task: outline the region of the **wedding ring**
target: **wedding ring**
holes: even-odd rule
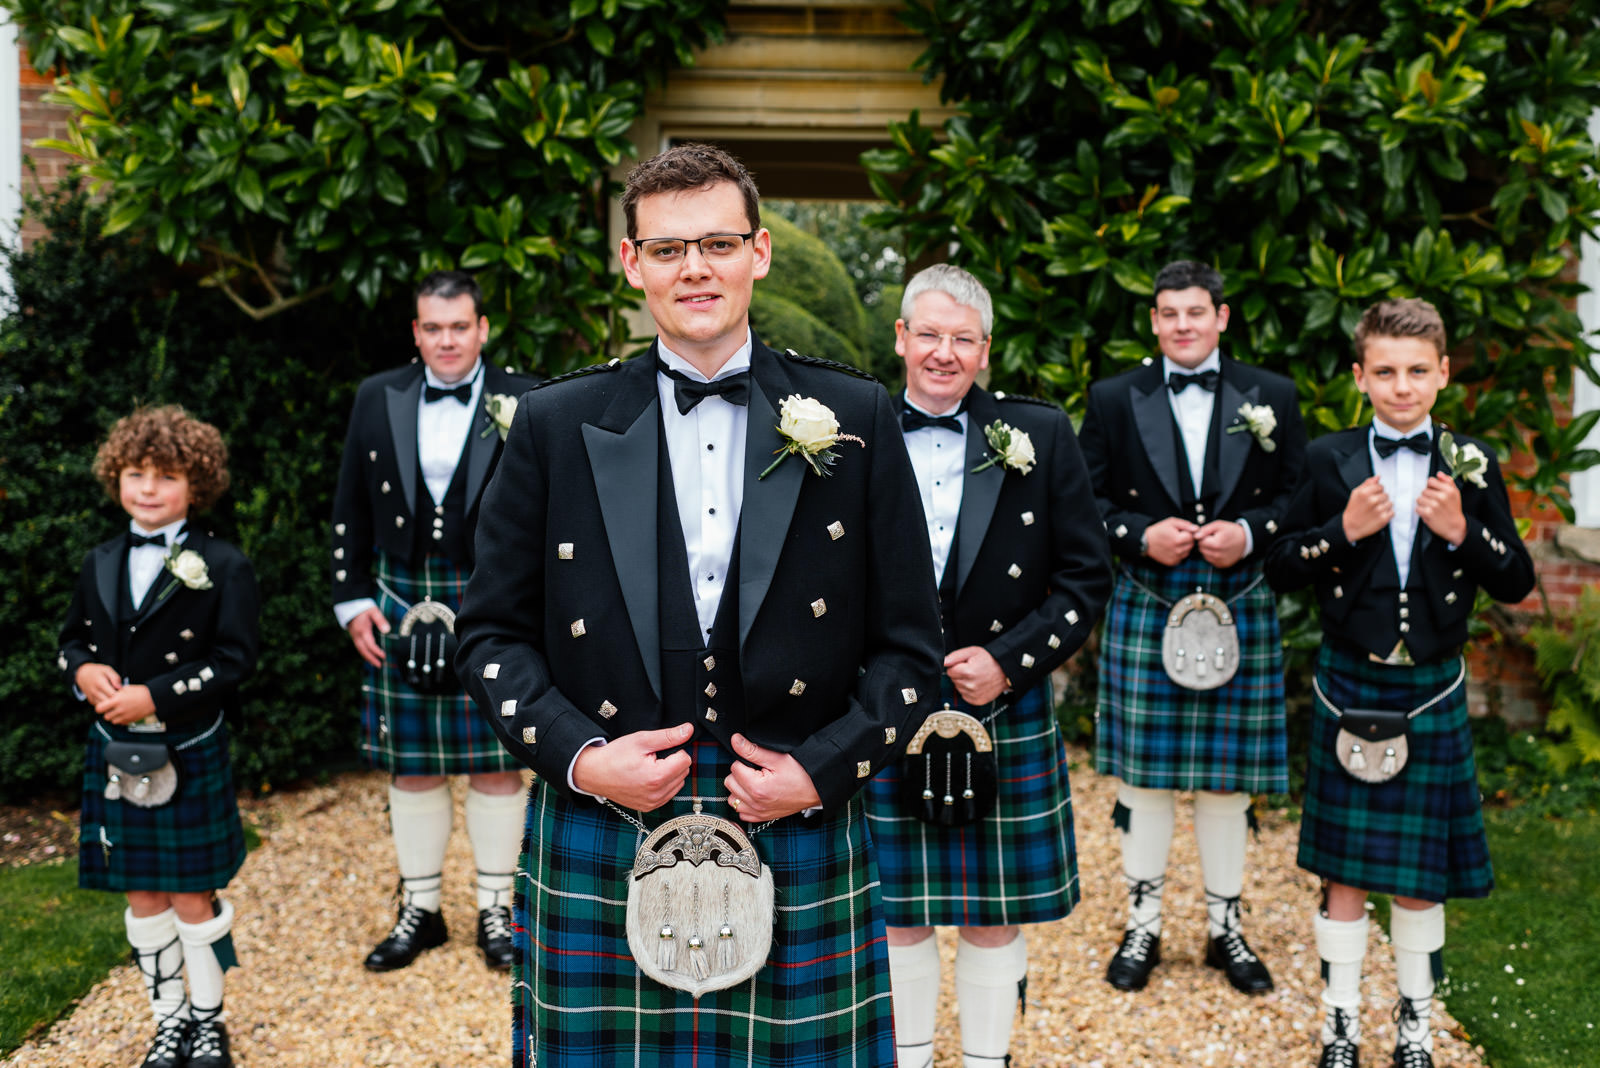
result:
[[[740,809],[740,802],[738,798],[730,796],[729,803],[732,808],[736,811]]]

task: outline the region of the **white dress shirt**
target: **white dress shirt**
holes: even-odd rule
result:
[[[135,608],[140,607],[151,588],[164,569],[164,559],[170,550],[152,543],[128,549],[128,573],[130,593]],[[130,520],[130,531],[145,536],[163,535],[168,546],[181,543],[186,540],[185,519],[181,519],[155,530],[145,530],[136,522]]]
[[[1178,393],[1168,392],[1170,405],[1183,439],[1193,491],[1197,501],[1202,496],[1205,460],[1215,411],[1216,393],[1192,385]],[[1163,383],[1174,373],[1199,374],[1208,371],[1220,372],[1220,349],[1214,349],[1209,356],[1194,368],[1186,368],[1163,356]],[[1246,539],[1244,555],[1248,556],[1253,550],[1253,534],[1247,521],[1239,518],[1236,522],[1244,529]]]
[[[1374,471],[1393,507],[1393,516],[1388,527],[1401,587],[1405,587],[1408,579],[1413,545],[1418,528],[1416,502],[1428,479],[1432,458],[1405,448],[1398,449],[1389,457],[1381,459],[1369,438],[1369,455]],[[1411,435],[1401,433],[1374,416],[1373,435],[1398,440]],[[1431,441],[1434,433],[1430,417],[1421,427],[1411,433],[1425,433]]]
[[[965,435],[970,430],[968,412],[960,411],[954,415],[962,427],[962,434],[956,435],[944,428],[926,427],[907,433],[903,437],[919,488],[933,557],[935,584],[941,583],[952,547],[963,493],[966,454]],[[947,415],[951,412],[929,412],[907,399],[906,406],[930,416]]]

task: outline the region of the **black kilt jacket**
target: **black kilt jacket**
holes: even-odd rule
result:
[[[334,604],[376,596],[373,575],[374,549],[380,549],[399,560],[411,560],[419,518],[414,512],[419,493],[427,493],[419,483],[417,408],[424,382],[424,364],[417,358],[409,364],[371,376],[361,383],[352,408],[333,505],[330,570]],[[538,382],[536,378],[509,373],[484,359],[485,381],[465,448],[466,490],[463,538],[470,555],[481,495],[503,447],[499,433],[492,426],[485,403],[490,394],[519,396]]]
[[[937,707],[942,659],[936,594],[920,501],[892,402],[881,386],[825,362],[776,351],[754,344],[737,565],[738,640],[744,707],[720,709],[717,720],[697,724],[726,746],[736,730],[762,746],[791,753],[809,773],[825,807],[838,807],[902,750],[915,726]],[[660,422],[654,346],[646,355],[555,380],[524,395],[478,519],[477,560],[458,621],[457,672],[509,750],[555,788],[568,792],[568,769],[587,741],[676,725],[664,713],[656,524],[659,487]],[[841,440],[830,477],[819,477],[800,457],[790,456],[762,479],[782,442],[776,428],[781,400],[798,393],[831,407],[843,432],[864,438],[865,446]]]
[[[211,589],[188,589],[164,569],[158,575],[141,609],[125,620],[121,609],[127,581],[125,533],[97,546],[87,554],[59,640],[58,665],[70,687],[80,666],[86,663],[106,663],[132,683],[148,686],[159,718],[175,731],[204,725],[231,705],[240,684],[253,670],[258,657],[258,594],[253,568],[245,556],[229,542],[193,530],[180,548],[196,551],[206,560]]]
[[[1159,566],[1143,557],[1138,547],[1147,526],[1174,515],[1202,523],[1217,520],[1246,520],[1252,533],[1252,553],[1240,563],[1261,561],[1282,526],[1284,514],[1303,469],[1306,441],[1294,383],[1289,378],[1223,356],[1205,465],[1207,486],[1216,485],[1210,511],[1195,511],[1187,466],[1178,450],[1176,428],[1159,359],[1091,386],[1080,439],[1100,512],[1114,553],[1123,559]],[[1277,419],[1272,452],[1261,449],[1250,431],[1226,432],[1243,422],[1238,409],[1245,403],[1270,406]]]
[[[967,394],[966,462],[953,559],[955,590],[952,633],[946,635],[947,650],[980,645],[1000,664],[1017,694],[1030,690],[1084,644],[1112,589],[1110,554],[1099,515],[1094,508],[1087,469],[1069,419],[1059,407],[1042,401],[988,392],[975,386]],[[1037,464],[1026,476],[999,463],[973,474],[992,454],[983,430],[998,420],[1030,435]]]
[[[1284,531],[1269,553],[1266,570],[1270,585],[1281,591],[1315,585],[1324,632],[1384,658],[1403,640],[1413,659],[1421,664],[1452,655],[1464,642],[1478,587],[1500,602],[1519,602],[1535,587],[1532,560],[1517,531],[1494,451],[1480,441],[1455,433],[1457,445],[1476,444],[1488,459],[1483,489],[1458,478],[1468,532],[1462,544],[1454,550],[1419,520],[1413,543],[1408,582],[1402,591],[1388,527],[1353,544],[1345,536],[1341,517],[1353,489],[1372,475],[1368,424],[1323,436],[1310,444],[1306,476],[1294,496],[1284,522]],[[1442,469],[1436,426],[1429,477]]]

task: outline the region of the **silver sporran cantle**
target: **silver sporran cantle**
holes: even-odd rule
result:
[[[1239,667],[1239,642],[1235,622],[1227,603],[1214,595],[1198,591],[1178,600],[1170,609],[1162,640],[1162,664],[1169,678],[1178,685],[1191,690],[1204,691],[1221,687],[1233,678]]]

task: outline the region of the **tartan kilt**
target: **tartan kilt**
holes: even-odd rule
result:
[[[1220,572],[1201,559],[1192,558],[1171,569],[1125,565],[1135,579],[1172,603],[1200,587],[1228,602],[1235,621],[1240,649],[1239,670],[1226,685],[1210,691],[1188,690],[1171,681],[1162,665],[1161,646],[1169,610],[1119,573],[1107,612],[1102,638],[1096,732],[1096,767],[1101,775],[1114,776],[1134,787],[1256,793],[1283,792],[1288,789],[1286,724],[1280,635],[1274,595],[1264,582],[1232,601],[1262,573],[1258,564]]]
[[[897,795],[904,768],[898,763],[883,770],[867,787],[866,805],[883,884],[884,911],[889,926],[1000,926],[1046,922],[1066,917],[1080,900],[1067,755],[1055,722],[1049,678],[1021,696],[989,725],[998,758],[999,774],[996,808],[981,822],[960,828],[934,828],[902,810]],[[981,720],[986,712],[946,693],[946,701]]]
[[[404,656],[398,629],[408,606],[429,597],[458,613],[470,572],[439,556],[427,556],[418,570],[380,551],[376,560],[376,577],[405,602],[398,600],[380,587],[377,602],[392,628],[384,641],[386,660],[383,668],[364,667],[361,752],[370,765],[400,776],[425,776],[517,770],[520,766],[501,744],[490,725],[478,714],[469,695],[458,685],[444,695],[425,695],[405,684],[398,667]]]
[[[895,1063],[886,940],[878,895],[878,875],[859,796],[835,815],[791,816],[751,837],[775,879],[777,911],[772,952],[764,968],[742,984],[695,998],[646,978],[633,961],[624,933],[628,874],[644,835],[608,807],[573,801],[536,779],[530,792],[514,910],[518,959],[513,972],[513,1064],[518,1068],[610,1068],[619,1064],[666,1068],[880,1066]],[[723,782],[732,758],[711,741],[698,741],[690,750],[696,761],[682,796],[643,819],[650,828],[691,811],[690,796],[709,798],[707,810],[729,818]]]
[[[1487,897],[1494,883],[1483,819],[1464,684],[1447,698],[1411,719],[1408,761],[1400,773],[1386,783],[1366,783],[1353,778],[1338,764],[1334,748],[1340,721],[1320,698],[1314,698],[1305,801],[1297,859],[1301,867],[1326,879],[1360,889],[1440,902],[1450,898]],[[1323,644],[1315,671],[1322,690],[1337,707],[1408,709],[1417,707],[1450,686],[1461,669],[1460,660],[1406,668],[1378,664],[1357,653]]]
[[[161,807],[145,808],[103,797],[107,782],[104,735],[97,724],[90,725],[85,755],[79,849],[79,887],[118,891],[205,892],[225,888],[245,861],[246,848],[231,772],[227,729],[219,713],[216,724],[185,733],[133,734],[110,728],[118,737],[141,741],[161,741],[175,748],[171,756],[180,776],[177,794]],[[196,739],[193,745],[180,750],[175,746]]]

